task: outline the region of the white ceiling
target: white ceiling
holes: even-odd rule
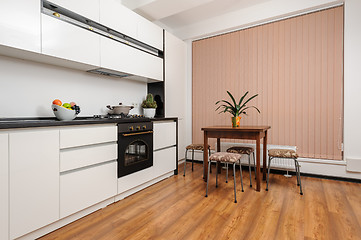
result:
[[[125,6],[144,17],[184,40],[195,39],[238,29],[279,19],[325,8],[336,5],[342,4],[345,0],[118,0]]]
[[[250,6],[270,1],[272,0],[122,0],[122,3],[127,7],[153,22],[155,22],[170,31],[176,31],[176,30],[205,20],[217,16],[232,12],[244,8],[250,7]]]

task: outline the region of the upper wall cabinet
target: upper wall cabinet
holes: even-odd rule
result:
[[[99,0],[75,0],[77,1],[71,0],[50,0],[49,2],[53,3],[69,10],[97,22],[99,21]]]
[[[114,0],[100,0],[100,23],[114,30],[136,39],[137,37],[137,14],[122,5],[120,1]]]
[[[101,40],[101,67],[103,68],[115,70],[122,72],[156,80],[163,81],[163,59],[153,55],[129,46],[125,44],[118,42],[108,38],[103,37]]]
[[[48,55],[91,65],[96,66],[100,66],[100,35],[66,22],[62,21],[57,18],[42,14],[42,53]]]
[[[156,48],[160,50],[163,50],[163,29],[151,22],[144,18],[140,16],[138,16],[137,29],[137,36],[138,40],[143,42]]]
[[[40,0],[0,0],[0,45],[3,45],[20,49],[39,53],[41,48],[40,33]]]
[[[160,50],[163,50],[163,29],[139,15],[122,5],[119,1],[113,0],[100,0],[100,23],[112,29],[149,45]]]

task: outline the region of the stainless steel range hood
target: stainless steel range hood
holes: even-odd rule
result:
[[[86,72],[94,73],[102,75],[116,77],[123,78],[133,76],[133,75],[122,72],[120,72],[103,68],[98,68],[90,70],[89,70]]]
[[[102,75],[107,76],[122,78],[139,81],[144,82],[149,82],[147,83],[154,82],[158,82],[158,81],[153,79],[140,76],[127,73],[103,68],[95,68],[97,69],[93,69],[86,71],[88,72]]]

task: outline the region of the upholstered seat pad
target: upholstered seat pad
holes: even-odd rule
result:
[[[208,158],[212,161],[224,162],[233,163],[238,162],[242,157],[242,155],[236,153],[222,152],[217,152],[215,153],[214,153]]]
[[[255,150],[251,147],[246,147],[238,146],[234,146],[229,148],[228,147],[227,152],[233,153],[244,154],[250,155],[248,154],[250,154]]]
[[[204,147],[204,144],[191,144],[187,146],[186,149],[191,150],[199,150],[203,151]],[[208,147],[209,148],[210,148],[209,144]]]
[[[297,153],[293,150],[287,149],[270,149],[268,152],[269,157],[290,158],[298,158],[298,157]]]

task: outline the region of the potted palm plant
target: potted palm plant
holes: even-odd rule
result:
[[[142,102],[143,112],[145,117],[153,118],[155,115],[155,113],[157,106],[156,100],[155,102],[153,96],[150,92],[146,97],[146,99]]]
[[[235,99],[232,94],[228,91],[227,92],[230,97],[232,101],[232,103],[226,100],[220,100],[215,103],[216,105],[219,104],[219,105],[216,109],[217,112],[220,108],[222,110],[218,113],[222,113],[228,112],[232,114],[233,115],[232,120],[232,126],[235,127],[239,127],[240,125],[241,114],[243,114],[247,115],[246,110],[250,108],[254,108],[255,109],[260,113],[260,111],[257,107],[253,106],[247,106],[247,103],[253,99],[254,98],[258,96],[258,94],[252,96],[247,99],[246,97],[248,93],[248,91],[239,99],[238,104],[235,100]]]

